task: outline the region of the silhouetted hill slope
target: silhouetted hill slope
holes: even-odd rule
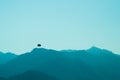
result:
[[[7,79],[0,77],[0,80],[7,80]]]
[[[29,71],[25,72],[16,76],[10,78],[9,80],[59,80],[57,78],[53,77],[50,76],[44,73],[43,73],[36,71]]]
[[[91,49],[85,50],[88,52],[96,55],[101,54],[99,55],[104,54],[115,54],[111,51],[109,51],[105,49],[101,49],[94,46],[90,48]]]
[[[60,80],[56,78],[41,72],[35,71],[28,71],[21,74],[17,75],[16,75],[12,77],[6,78],[7,79],[0,77],[0,80]]]
[[[88,62],[90,66],[91,65],[95,70],[96,68],[97,72],[101,73],[102,75],[107,77],[108,78],[110,79],[108,80],[115,80],[113,79],[118,80],[120,79],[120,55],[115,54],[112,52],[104,49],[100,49],[95,47],[93,47],[88,50],[86,51],[93,55],[91,58],[87,58],[86,62]]]
[[[21,55],[11,60],[5,64],[0,67],[0,76],[3,77],[9,77],[22,74],[25,72],[31,71],[31,70],[45,73],[52,76],[57,78],[60,80],[120,80],[120,75],[119,77],[120,71],[120,56],[112,53],[112,52],[107,50],[96,48],[98,47],[93,47],[87,50],[75,50],[69,51],[63,50],[65,51],[60,51],[50,50],[42,48],[36,48],[31,51],[31,52],[24,54]]]
[[[6,53],[0,52],[0,64],[3,64],[15,58],[17,55],[16,55],[12,53]]]
[[[77,80],[81,79],[85,80],[88,79],[99,80],[102,78],[98,77],[98,76],[90,66],[86,64],[81,60],[79,58],[75,58],[70,55],[67,53],[57,51],[53,50],[49,50],[41,48],[41,49],[36,48],[36,50],[35,48],[32,52],[25,54],[21,55],[8,63],[7,64],[2,66],[0,70],[0,75],[4,77],[8,77],[13,76],[17,74],[20,74],[26,71],[28,71],[32,69],[33,70],[44,72],[48,74],[49,75],[51,75],[57,77],[58,79],[65,80]],[[80,51],[80,53],[85,53],[85,51]]]

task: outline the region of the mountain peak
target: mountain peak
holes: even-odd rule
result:
[[[94,46],[92,47],[87,50],[86,51],[90,53],[97,53],[97,54],[102,52],[104,50],[95,46]]]
[[[101,53],[99,54],[103,53],[106,54],[104,53],[108,54],[112,53],[113,55],[112,51],[108,51],[110,50],[102,49],[94,46],[90,48],[86,51],[92,53],[98,53],[96,54]]]
[[[48,50],[44,48],[35,48],[30,52],[36,52],[34,53],[38,52],[42,52]]]
[[[102,50],[102,49],[95,46],[93,46],[89,49],[87,50]]]

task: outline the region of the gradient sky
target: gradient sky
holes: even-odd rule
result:
[[[45,48],[58,49],[86,49],[92,46],[96,46],[102,48],[108,49],[116,53],[120,53],[120,0],[0,0],[0,51],[6,52],[8,51],[12,52],[17,53],[17,54],[26,52],[31,50],[36,47],[36,43],[41,43]]]

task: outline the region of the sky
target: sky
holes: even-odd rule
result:
[[[91,47],[91,46],[95,46],[113,51],[114,52],[120,54],[120,0],[0,0],[0,51],[7,52],[13,52],[17,54],[20,54],[25,52],[30,51],[34,48],[35,48],[38,43],[42,44],[42,47],[46,48],[59,50],[66,49],[87,49]]]

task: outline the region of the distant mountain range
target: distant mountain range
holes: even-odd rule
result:
[[[92,48],[85,50],[66,50],[58,51],[50,49],[40,48],[36,48],[34,49],[30,52],[24,54],[18,55],[16,55],[12,53],[5,54],[1,52],[0,53],[0,80],[120,80],[120,55],[114,54],[113,52],[103,49],[98,48],[96,47],[92,47]]]
[[[7,53],[0,52],[0,65],[6,63],[11,60],[15,58],[16,57],[18,56],[14,54],[9,52]]]

